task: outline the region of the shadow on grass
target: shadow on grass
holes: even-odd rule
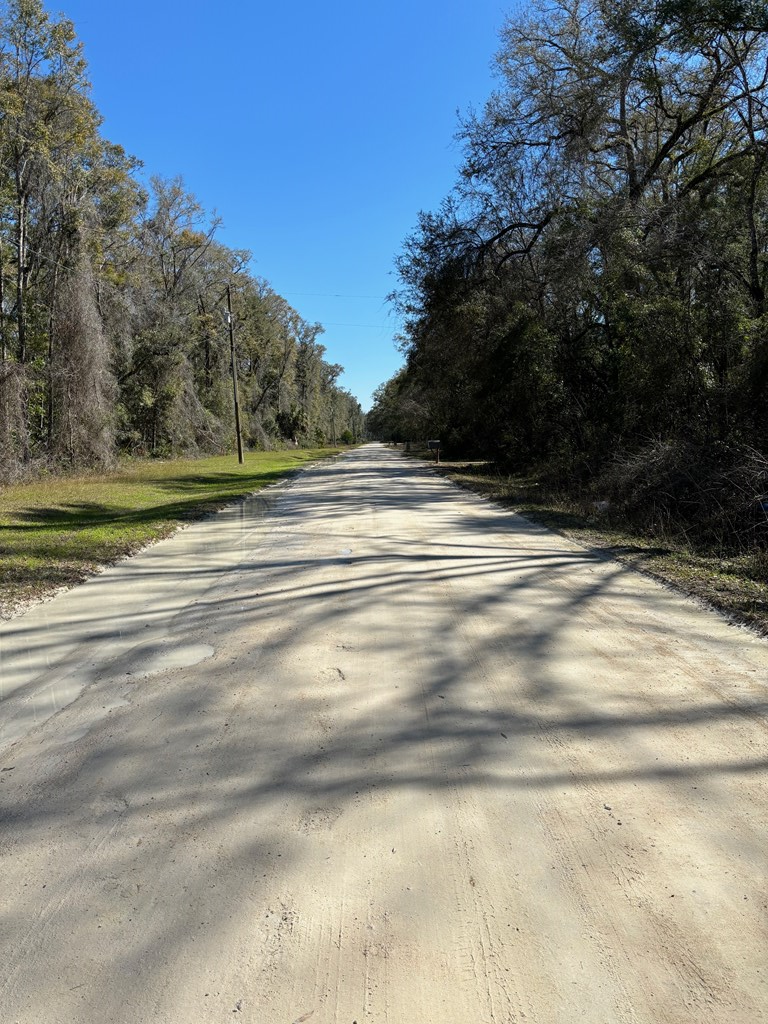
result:
[[[201,520],[220,509],[246,499],[270,484],[295,474],[295,468],[291,467],[248,473],[188,474],[150,483],[155,493],[171,492],[177,500],[149,503],[141,509],[124,504],[90,501],[64,502],[57,506],[29,507],[12,513],[16,521],[0,528],[0,610],[5,614],[23,602],[81,583],[104,566],[111,564],[172,533],[179,526]]]
[[[249,478],[232,475],[232,483],[239,485],[225,488],[226,479],[214,479],[218,487],[201,494],[200,486],[212,478],[199,477],[179,478],[156,485],[161,489],[177,492],[186,488],[192,496],[175,501],[153,504],[140,509],[90,502],[68,503],[56,507],[24,509],[15,513],[15,517],[21,521],[1,528],[10,532],[47,531],[57,528],[68,530],[80,530],[112,524],[150,524],[197,519],[228,504],[247,497],[265,485],[286,477],[286,472],[274,471]]]
[[[255,472],[227,472],[200,474],[188,474],[166,478],[155,483],[159,489],[175,491],[207,489],[211,487],[226,487],[239,496],[293,474],[296,470],[292,468],[284,469],[262,470]],[[305,465],[307,460],[297,461],[301,465]]]

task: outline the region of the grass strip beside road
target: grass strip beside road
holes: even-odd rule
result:
[[[53,476],[31,483],[10,486],[0,490],[0,617],[8,618],[59,589],[80,583],[100,569],[174,532],[178,527],[274,483],[309,462],[336,454],[337,448],[248,453],[242,466],[231,456],[169,461],[145,460],[128,462],[109,474],[60,477]]]

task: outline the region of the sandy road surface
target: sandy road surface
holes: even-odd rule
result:
[[[222,513],[0,629],[0,807],[0,1020],[25,1024],[255,1022],[259,1024],[622,1024],[756,1024],[768,1018],[768,645],[645,579],[452,487],[427,469],[374,446],[311,469],[263,502]]]

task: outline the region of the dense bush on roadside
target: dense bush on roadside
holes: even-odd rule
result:
[[[665,439],[651,442],[633,454],[616,458],[594,483],[592,490],[606,502],[604,514],[652,535],[688,542],[699,548],[728,552],[739,552],[768,547],[768,462],[757,450],[746,446],[714,444],[705,448],[684,440]]]

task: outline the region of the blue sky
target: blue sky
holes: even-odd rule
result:
[[[197,3],[192,0],[134,0],[128,5],[99,0],[71,0],[48,7],[71,19],[85,47],[95,103],[104,118],[103,133],[145,163],[145,174],[179,175],[208,211],[216,210],[223,219],[222,242],[253,252],[252,272],[265,278],[309,321],[324,324],[327,358],[346,367],[341,382],[368,408],[372,391],[402,364],[393,342],[399,326],[384,298],[397,285],[393,262],[420,209],[434,209],[453,184],[461,153],[454,140],[458,111],[481,105],[494,86],[490,65],[503,21],[518,5],[491,0],[391,0],[386,6],[347,2],[266,4],[241,2]]]

